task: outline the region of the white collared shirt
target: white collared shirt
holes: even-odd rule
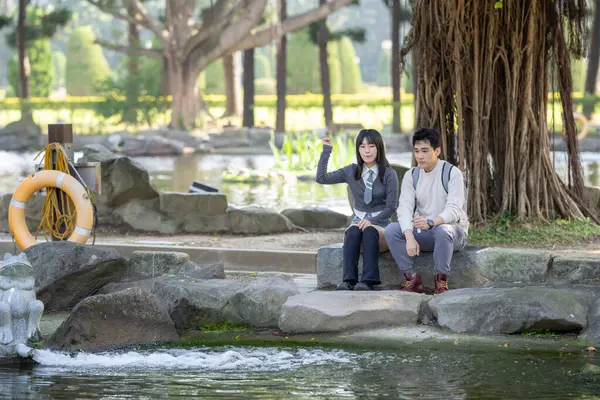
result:
[[[366,187],[366,185],[368,178],[369,173],[368,175],[369,170],[374,172],[374,176],[373,181],[378,178],[378,165],[376,164],[370,168],[369,168],[364,164],[363,163],[362,178]],[[366,212],[364,211],[360,211],[355,208],[354,213],[358,218],[363,219],[365,218]],[[381,212],[371,212],[371,217],[375,217]]]

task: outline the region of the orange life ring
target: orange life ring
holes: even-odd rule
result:
[[[93,225],[93,207],[84,187],[72,176],[62,172],[54,170],[43,170],[27,177],[17,188],[11,200],[8,212],[8,219],[10,230],[19,248],[23,250],[35,244],[36,241],[27,228],[25,217],[25,210],[27,202],[34,193],[44,187],[52,187],[59,188],[67,194],[74,204],[76,211],[76,226],[68,241],[85,244],[90,236]]]

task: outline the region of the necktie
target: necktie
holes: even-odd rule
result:
[[[367,181],[365,185],[364,200],[365,204],[369,204],[372,200],[372,190],[374,179],[374,172],[371,170],[369,170],[368,177]]]

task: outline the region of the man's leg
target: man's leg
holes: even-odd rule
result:
[[[406,248],[406,239],[398,222],[387,226],[385,232],[386,239],[389,245],[390,251],[401,271],[404,275],[405,279],[401,289],[402,291],[423,293],[422,276],[416,273],[414,267],[414,257],[409,257]],[[431,231],[414,231],[415,239],[419,245],[420,251],[431,251],[433,248],[433,235]]]
[[[451,273],[450,265],[454,251],[462,250],[466,244],[466,235],[463,228],[454,224],[443,224],[435,228],[433,233],[435,242],[434,247],[434,266],[436,270],[435,283],[435,293],[440,294],[448,290],[447,278]]]

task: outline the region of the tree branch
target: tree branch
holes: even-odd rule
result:
[[[242,12],[239,18],[233,20],[234,15],[230,16],[225,29],[216,37],[214,41],[208,40],[197,46],[189,53],[187,59],[194,68],[194,73],[201,71],[211,62],[225,54],[233,51],[232,48],[246,37],[251,30],[260,20],[266,7],[268,0],[242,0],[238,6]]]
[[[94,41],[101,46],[108,49],[119,52],[127,53],[131,49],[127,46],[121,45],[98,39]],[[151,57],[162,60],[163,56],[162,51],[150,49],[142,48],[135,49],[138,54]]]
[[[139,0],[123,0],[126,4],[133,7],[137,11],[139,24],[143,26],[151,31],[163,42],[163,45],[166,49],[168,42],[168,31],[162,28],[158,20],[151,17],[146,9]]]
[[[208,9],[203,12],[203,21],[210,18],[209,23],[202,23],[202,25],[197,27],[198,31],[187,43],[185,47],[184,54],[188,54],[207,39],[218,34],[228,25],[235,14],[245,2],[241,1],[240,3],[227,13],[228,8],[227,6],[232,0],[219,0],[213,7]]]
[[[332,0],[320,7],[287,19],[281,23],[271,25],[257,32],[247,36],[228,51],[233,52],[251,48],[262,47],[266,45],[273,40],[276,40],[286,34],[294,31],[317,21],[321,20],[341,8],[352,3],[352,0]]]
[[[117,18],[132,24],[139,25],[153,32],[162,42],[166,47],[168,32],[162,29],[161,28],[157,21],[148,16],[148,13],[138,0],[122,0],[125,2],[135,7],[138,14],[136,18],[133,18],[126,14],[120,12],[114,8],[102,3],[101,0],[85,0],[90,4],[96,7],[100,10]],[[143,12],[146,16],[144,18]]]

